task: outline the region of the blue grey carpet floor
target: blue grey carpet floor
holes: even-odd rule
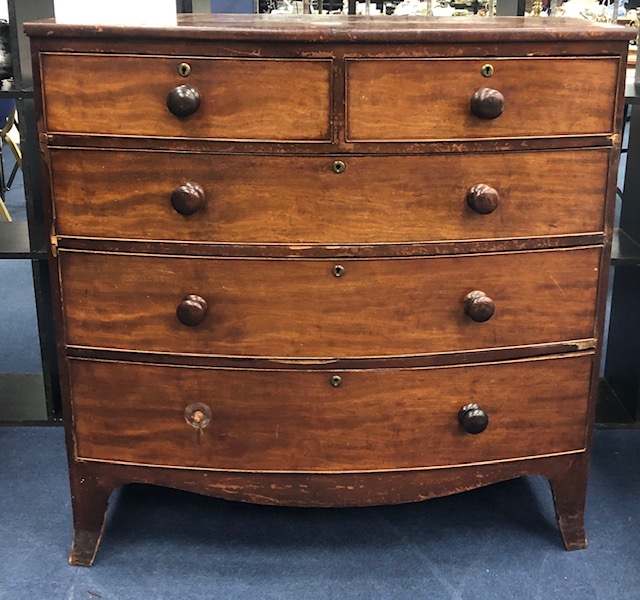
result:
[[[0,373],[40,373],[42,369],[40,353],[32,270],[30,260],[0,260],[0,305],[2,309],[2,318],[0,318]],[[6,194],[5,202],[14,221],[26,221],[26,210],[22,172],[19,170],[11,188]],[[8,178],[14,163],[13,156],[6,145],[2,151],[5,173]]]
[[[0,321],[0,373],[37,373],[42,372],[42,367],[33,282],[32,267],[29,260],[5,260],[0,262],[0,305],[2,309]]]
[[[547,481],[538,477],[507,482],[463,494],[410,505],[356,509],[295,509],[246,505],[148,486],[128,486],[115,494],[103,540],[94,568],[71,568],[66,562],[71,540],[71,517],[61,428],[4,428],[0,428],[0,600],[124,600],[253,599],[268,600],[431,599],[638,600],[640,589],[640,430],[597,431],[589,486],[586,524],[590,544],[588,550],[567,552],[561,547]]]

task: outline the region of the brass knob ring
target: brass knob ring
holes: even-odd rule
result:
[[[211,421],[212,415],[211,407],[203,403],[199,402],[188,405],[185,409],[184,416],[186,423],[195,429],[201,430],[207,427]]]

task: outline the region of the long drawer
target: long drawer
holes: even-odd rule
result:
[[[115,55],[45,53],[41,55],[47,131],[54,133],[79,133],[134,136],[281,141],[329,141],[331,136],[330,79],[332,61],[321,59],[242,59]],[[199,104],[190,116],[173,115],[168,106],[169,95],[177,89],[181,97],[176,104],[187,111],[195,107],[193,93],[199,97]],[[187,77],[181,74],[182,64],[188,65],[190,72]]]
[[[613,104],[611,100],[616,94],[618,58],[597,58],[431,59],[347,60],[347,138],[352,141],[403,141],[600,134],[613,131]],[[476,116],[471,109],[471,101],[480,89],[494,90],[502,95],[502,113],[492,118]],[[490,112],[496,108],[496,98],[480,94],[478,102]],[[489,66],[493,75],[484,76]]]
[[[70,359],[76,450],[78,458],[195,468],[290,471],[335,471],[431,467],[510,459],[584,449],[592,355],[575,355],[568,357],[442,368],[339,371],[343,385],[335,387],[330,384],[331,372],[210,369]],[[480,434],[467,434],[457,416],[466,403],[477,403],[488,417],[488,427]]]
[[[144,351],[242,356],[311,357],[364,357],[449,352],[594,338],[595,302],[601,247],[590,247],[581,249],[423,258],[328,261],[324,259],[225,259],[101,253],[61,250],[59,258],[67,344]],[[485,312],[493,305],[493,316]]]
[[[609,150],[587,150],[372,157],[360,156],[288,157],[162,152],[52,149],[50,155],[57,231],[59,235],[107,238],[242,243],[298,243],[343,244],[511,238],[601,232],[603,228],[603,205]]]

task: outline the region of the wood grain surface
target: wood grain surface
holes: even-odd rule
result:
[[[609,155],[609,149],[474,154],[373,156],[327,156],[303,157],[126,151],[52,149],[50,153],[57,231],[60,235],[107,238],[241,243],[320,244],[349,244],[454,240],[470,240],[574,234],[603,231],[603,203]],[[186,184],[198,184],[207,196],[203,207],[192,215],[182,216],[170,205],[173,190]],[[465,199],[469,188],[481,183],[494,187],[499,195],[499,207],[490,215],[480,215],[469,207]],[[331,170],[335,160],[343,160],[347,169],[339,175]]]
[[[380,60],[347,60],[347,140],[424,140],[593,134],[613,131],[613,99],[615,97],[619,58],[584,58],[460,59],[418,60],[414,59]],[[493,120],[480,119],[470,113],[470,101],[477,89],[484,87],[500,90],[506,100],[503,115]],[[495,71],[492,77],[484,77],[480,71],[487,62],[494,66]]]
[[[50,53],[42,55],[43,87],[47,131],[54,132],[190,138],[286,140],[326,140],[330,138],[330,82],[331,60],[284,60],[156,57],[99,55],[79,55]],[[202,97],[202,106],[193,116],[180,118],[170,113],[166,103],[169,92],[182,84],[194,87]],[[178,68],[183,61],[191,65],[191,73],[187,78],[179,75]]]
[[[431,467],[507,459],[583,449],[592,358],[591,354],[566,357],[447,368],[341,371],[342,386],[332,387],[329,374],[312,371],[284,371],[209,369],[79,360],[69,360],[78,458],[200,468],[320,472]],[[478,435],[466,434],[458,422],[457,413],[468,402],[477,402],[489,416],[489,427]],[[185,421],[184,408],[197,401],[211,408],[211,421],[200,433]]]
[[[591,338],[594,334],[595,298],[601,248],[424,258],[339,261],[345,271],[342,277],[332,275],[336,260],[269,260],[192,258],[60,251],[60,264],[67,344],[146,351],[243,356],[322,357],[364,357],[447,352]],[[176,319],[176,308],[188,294],[199,294],[208,304],[208,314],[201,325],[187,328]],[[495,315],[485,323],[474,322],[464,312],[464,296],[479,289],[495,301]]]
[[[631,29],[568,19],[462,19],[224,16],[188,15],[171,28],[31,24],[35,103],[41,147],[45,204],[53,251],[50,259],[74,518],[73,565],[91,565],[101,539],[110,491],[129,482],[162,485],[241,501],[302,506],[359,506],[424,500],[526,475],[545,475],[551,482],[559,526],[567,549],[584,548],[584,504],[602,332],[623,104],[624,66]],[[474,402],[489,416],[488,428],[475,436],[464,431],[457,418],[461,407]],[[470,293],[492,311],[465,314],[465,299]],[[493,99],[493,106],[475,106],[484,119],[471,115],[472,96]],[[344,174],[330,170],[336,159],[346,163]],[[183,78],[177,68],[185,61],[192,71]],[[481,75],[485,63],[495,70],[489,78]]]
[[[545,43],[548,51],[553,51],[565,41],[599,42],[599,48],[614,40],[627,41],[634,37],[633,31],[623,27],[615,27],[579,18],[555,18],[551,21],[517,17],[498,17],[486,20],[469,17],[433,17],[427,20],[420,16],[395,16],[391,27],[389,20],[359,15],[356,19],[347,15],[288,15],[284,17],[266,14],[178,14],[176,27],[91,25],[56,23],[53,18],[24,24],[28,36],[53,39],[58,46],[62,43],[57,37],[77,42],[87,37],[93,44],[105,38],[110,42],[123,39],[142,48],[156,40],[167,41],[174,45],[183,41],[204,40],[210,42],[220,40],[258,42],[315,42],[330,44],[337,42],[387,44],[392,42],[417,45],[450,44],[450,52],[459,52],[462,44],[488,45],[495,42]]]

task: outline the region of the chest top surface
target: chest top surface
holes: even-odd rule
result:
[[[387,18],[340,15],[239,15],[186,14],[177,16],[176,27],[80,25],[61,24],[52,19],[25,24],[27,35],[34,37],[68,37],[112,38],[133,37],[140,39],[195,39],[257,41],[343,42],[386,42],[431,43],[439,42],[462,43],[471,41],[486,42],[504,41],[529,42],[557,40],[564,41],[627,40],[635,36],[632,29],[578,19],[565,18],[543,19],[516,17],[479,18],[475,17],[399,17]]]

